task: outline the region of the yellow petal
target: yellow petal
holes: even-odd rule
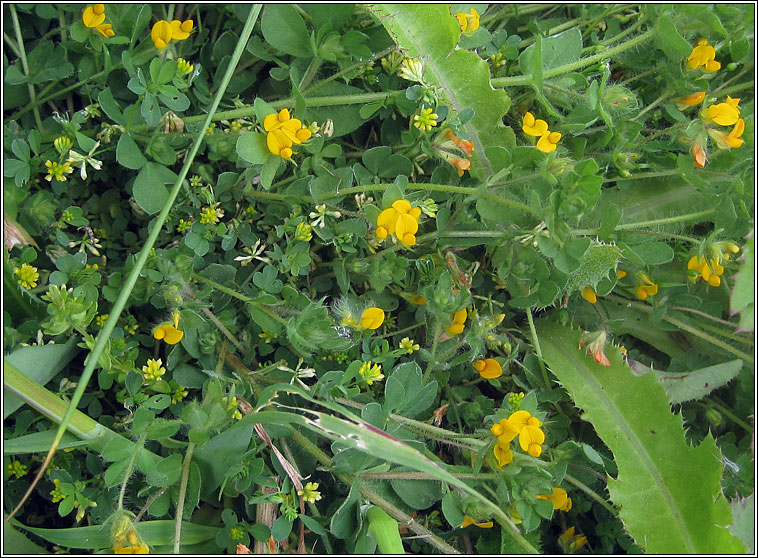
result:
[[[375,307],[370,307],[363,312],[360,323],[363,328],[374,330],[379,328],[382,324],[385,318],[385,313],[381,308]]]
[[[408,201],[404,199],[400,199],[393,202],[392,207],[402,214],[408,214],[412,210],[412,206]]]

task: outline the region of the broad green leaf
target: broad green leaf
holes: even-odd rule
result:
[[[376,14],[395,41],[410,57],[420,57],[425,69],[424,77],[430,85],[438,86],[442,99],[459,115],[465,108],[473,109],[474,115],[464,126],[475,149],[472,159],[471,173],[477,177],[494,175],[493,168],[484,150],[488,146],[499,146],[511,149],[515,144],[515,136],[510,128],[502,126],[502,118],[510,107],[510,99],[504,90],[491,88],[489,65],[473,52],[462,50],[453,51],[460,35],[459,25],[446,5],[420,4],[381,4],[368,7]]]
[[[109,118],[118,124],[125,125],[126,121],[120,108],[116,102],[110,89],[107,88],[101,92],[98,97],[98,102],[105,113]]]
[[[6,525],[3,534],[3,553],[7,555],[22,555],[45,554],[50,554],[47,550],[33,542],[14,527]]]
[[[177,177],[175,173],[163,165],[151,162],[147,162],[136,177],[133,187],[133,194],[137,204],[149,214],[154,214],[159,212],[164,206],[169,196],[169,192],[166,185],[175,183]]]
[[[253,132],[245,132],[238,138],[236,146],[237,154],[246,161],[253,164],[264,164],[267,160],[273,156],[267,146],[265,134]]]
[[[49,382],[52,378],[70,362],[79,351],[76,338],[72,338],[65,344],[22,347],[5,357],[8,362],[18,368],[30,379],[43,386]],[[7,390],[3,391],[3,415],[5,419],[21,407],[25,402]]]
[[[608,314],[612,331],[617,335],[630,335],[648,344],[672,358],[684,359],[686,353],[669,332],[659,330],[652,322],[649,314],[625,305],[604,301],[603,306]]]
[[[755,553],[755,509],[754,494],[744,499],[737,499],[732,501],[732,511],[734,522],[729,528],[739,540],[743,542],[747,548],[749,554]]]
[[[681,36],[676,26],[666,14],[659,14],[656,23],[656,36],[660,47],[666,55],[669,60],[679,61],[683,58],[688,57],[691,52],[693,47]]]
[[[129,169],[138,170],[147,165],[147,160],[133,138],[127,133],[123,133],[119,139],[116,151],[116,156],[118,163]]]
[[[671,372],[652,370],[655,375],[663,386],[672,404],[676,404],[695,399],[701,399],[714,390],[725,385],[737,376],[742,368],[743,362],[739,359],[688,372]],[[630,361],[630,367],[636,375],[643,375],[652,369],[636,361]]]
[[[754,245],[753,234],[751,231],[748,240],[743,248],[742,264],[738,273],[737,273],[730,299],[730,308],[731,316],[740,312],[740,329],[743,331],[753,331],[754,327],[754,298],[755,280],[754,257]]]
[[[697,447],[687,446],[682,417],[671,413],[668,397],[653,375],[635,376],[624,363],[619,351],[609,345],[604,350],[612,365],[603,367],[577,347],[582,332],[541,319],[536,325],[545,361],[558,380],[569,393],[577,406],[584,410],[583,419],[592,423],[599,436],[613,453],[618,469],[617,479],[609,478],[608,486],[611,499],[620,509],[620,518],[630,534],[647,553],[678,554],[745,553],[745,548],[725,527],[731,523],[731,510],[721,491],[720,480],[722,468],[719,451],[710,433]]]
[[[661,242],[647,242],[640,244],[630,245],[620,242],[619,247],[622,251],[624,257],[635,264],[647,266],[655,266],[670,262],[674,256],[674,251],[668,244]]]
[[[304,58],[313,56],[310,44],[310,34],[301,16],[293,6],[288,4],[267,4],[261,20],[261,29],[266,41],[276,49],[293,56]]]

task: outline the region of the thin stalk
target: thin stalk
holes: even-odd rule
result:
[[[298,88],[301,90],[309,85],[313,79],[316,75],[323,61],[319,56],[315,56],[311,61],[300,83]]]
[[[31,78],[21,31],[16,10],[14,4],[9,4],[9,8],[18,45],[18,50],[24,71],[25,76]],[[44,131],[41,118],[37,104],[36,94],[32,83],[28,81],[27,86],[32,104],[34,106],[33,110],[35,119],[39,131],[42,135]]]
[[[603,60],[611,58],[619,54],[636,47],[650,39],[655,35],[655,29],[650,29],[644,33],[628,41],[599,53],[579,60],[575,62],[563,65],[547,70],[543,73],[543,79],[548,79],[581,69]],[[504,87],[531,84],[533,78],[529,75],[523,75],[521,76],[511,76],[491,79],[491,83],[493,87]]]
[[[538,362],[544,379],[546,389],[550,390],[550,381],[543,360],[541,348],[533,320],[531,309],[531,307],[527,307],[527,317],[532,339],[533,345],[538,358]]]
[[[731,327],[737,329],[739,328],[739,324],[736,324],[716,317],[711,315],[704,312],[693,309],[680,306],[672,306],[671,308],[675,310],[690,312],[701,316],[714,321]]]
[[[117,508],[119,510],[123,509],[123,502],[129,477],[130,477],[133,471],[135,461],[138,453],[144,444],[146,437],[146,433],[143,432],[140,436],[138,440],[134,445],[126,468],[124,472],[124,475],[119,494]]]
[[[207,284],[214,288],[214,289],[229,295],[242,301],[248,303],[254,302],[254,299],[241,294],[212,280],[198,274],[193,273],[191,277],[196,280]]]
[[[114,328],[123,310],[152,249],[168,217],[169,212],[187,175],[197,153],[204,136],[204,131],[210,123],[231,78],[233,72],[249,39],[261,8],[261,4],[255,4],[251,10],[219,88],[205,118],[205,124],[199,132],[192,148],[187,157],[167,200],[138,256],[134,267],[127,278],[107,321],[97,338],[95,346],[90,354],[77,386],[48,453],[37,475],[17,507],[6,517],[6,521],[14,516],[35,488],[50,463],[63,435],[90,380]]]
[[[190,443],[186,452],[182,470],[182,475],[180,483],[179,493],[176,506],[175,531],[173,549],[173,554],[179,554],[180,551],[183,511],[190,470],[190,467],[195,447],[195,443]]]
[[[211,311],[210,309],[206,308],[200,309],[209,317],[218,328],[227,338],[243,355],[247,355],[250,350],[243,346],[239,341]]]
[[[377,338],[385,338],[390,337],[416,329],[423,326],[423,324],[417,324],[415,325],[409,326],[405,328],[388,333],[375,337]]]
[[[667,90],[651,103],[641,110],[632,120],[636,120],[669,98],[671,93]]]
[[[617,509],[610,505],[607,501],[586,485],[571,475],[567,473],[563,476],[568,482],[581,490],[591,498],[597,502],[607,510],[614,516],[617,517],[619,513]]]
[[[436,320],[435,324],[433,340],[433,345],[432,345],[430,362],[428,363],[425,371],[423,377],[422,385],[426,385],[428,383],[432,368],[435,363],[435,359],[441,333],[441,327],[438,320]]]
[[[13,39],[5,32],[3,32],[3,34],[4,40],[7,45],[19,59],[21,58],[21,54],[17,47],[14,43]]]
[[[342,76],[385,56],[393,51],[397,50],[397,46],[393,44],[392,46],[387,48],[380,52],[375,54],[369,59],[360,61],[308,87],[300,92],[304,95],[311,93],[326,84]]]
[[[710,209],[697,212],[664,218],[654,220],[618,225],[614,231],[634,231],[635,229],[652,226],[664,225],[688,221],[697,219],[701,219],[715,213],[715,209]],[[573,232],[578,235],[591,235],[596,234],[597,229],[575,229]]]
[[[712,396],[705,399],[708,401],[721,412],[736,424],[743,428],[747,433],[751,434],[753,433],[753,429],[739,417],[734,413],[726,406],[717,400]]]

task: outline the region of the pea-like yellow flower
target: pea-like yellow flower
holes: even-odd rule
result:
[[[413,208],[410,203],[404,199],[394,201],[392,206],[382,211],[377,220],[376,237],[382,240],[390,234],[394,234],[399,241],[406,246],[410,247],[416,244],[416,239],[415,235],[418,230],[418,220],[421,213],[421,209],[417,207]]]
[[[573,526],[569,528],[558,537],[558,542],[565,554],[572,554],[587,543],[587,539],[585,535],[581,534],[575,535],[575,527]]]
[[[183,40],[189,37],[190,32],[194,26],[193,20],[186,20],[183,22],[179,20],[174,20],[171,22],[164,20],[159,20],[153,26],[151,30],[151,39],[153,40],[155,47],[161,50],[166,48],[171,40]]]
[[[707,121],[712,121],[721,126],[730,126],[735,125],[740,117],[739,98],[732,98],[728,95],[726,101],[721,103],[710,106],[702,113]]]
[[[363,312],[360,322],[360,326],[364,329],[376,330],[381,326],[385,318],[385,313],[381,308],[375,307],[370,307]]]
[[[694,48],[688,59],[687,66],[693,70],[702,66],[705,72],[715,72],[721,68],[721,64],[715,60],[716,53],[714,47],[709,45],[707,39],[704,38],[699,40],[697,44]]]
[[[693,256],[688,263],[688,270],[694,270],[693,280],[695,281],[700,278],[707,282],[712,286],[717,287],[721,285],[721,280],[720,276],[724,273],[724,267],[715,259],[706,260],[705,256]]]
[[[636,295],[639,299],[644,300],[649,296],[657,295],[658,289],[658,285],[651,280],[645,273],[640,272],[637,275],[638,284],[636,288]]]
[[[546,496],[538,495],[537,499],[546,499],[552,501],[554,509],[569,512],[572,507],[572,501],[565,490],[559,487],[555,487],[551,495]]]
[[[515,412],[507,419],[503,419],[491,427],[490,432],[498,437],[498,446],[507,447],[518,436],[519,440],[519,444],[522,449],[534,457],[540,457],[542,450],[541,446],[545,440],[545,435],[541,428],[542,424],[537,418],[532,416],[528,411],[520,410]]]
[[[708,133],[714,140],[717,146],[721,149],[725,149],[738,148],[742,146],[744,142],[741,138],[744,132],[745,127],[745,123],[743,119],[739,118],[735,124],[733,129],[727,134],[720,131],[707,128]]]
[[[467,317],[467,310],[464,308],[454,314],[453,321],[450,325],[445,328],[446,333],[451,336],[458,335],[463,332],[464,327]]]
[[[162,340],[170,345],[174,345],[181,341],[184,332],[169,324],[164,324],[155,328],[153,335],[155,339]]]
[[[267,145],[269,150],[272,154],[280,156],[285,159],[291,159],[293,152],[291,148],[293,144],[299,144],[309,139],[312,134],[309,128],[302,126],[302,122],[298,119],[292,118],[288,109],[283,109],[276,113],[272,113],[265,117],[264,122],[264,129],[267,133]]]
[[[128,515],[124,514],[116,519],[113,523],[111,529],[111,545],[115,554],[149,554],[149,547],[142,539]]]
[[[706,91],[700,91],[682,98],[677,101],[677,105],[680,110],[684,110],[685,109],[702,103],[706,95]]]
[[[538,141],[536,147],[541,151],[545,153],[549,153],[553,151],[557,148],[557,144],[560,140],[562,136],[560,132],[550,132],[543,135]]]
[[[480,27],[480,18],[476,9],[472,8],[468,14],[462,13],[457,13],[455,17],[458,21],[462,32],[465,34],[470,35]]]
[[[474,525],[481,528],[491,528],[495,525],[492,521],[482,522],[478,522],[474,519],[467,515],[464,515],[464,520],[460,528],[464,528],[469,526]]]
[[[540,119],[536,119],[531,112],[527,112],[524,116],[522,125],[522,129],[527,135],[539,137],[543,136],[548,130],[548,125],[546,121]]]
[[[105,21],[105,9],[104,4],[95,4],[86,8],[85,9],[82,15],[82,20],[85,26],[89,28],[95,28],[100,25]]]
[[[101,24],[95,28],[100,34],[107,38],[114,37],[115,33],[112,29],[112,24]]]
[[[581,293],[581,294],[584,299],[593,304],[597,303],[597,295],[594,289],[590,286],[585,286]]]
[[[499,442],[494,445],[493,452],[500,468],[504,467],[504,466],[513,462],[514,456],[509,444],[502,444]]]
[[[487,379],[494,379],[500,377],[502,374],[502,368],[498,361],[492,358],[488,358],[484,360],[478,360],[473,363],[474,368],[478,371],[481,377]]]
[[[420,350],[420,345],[416,343],[411,338],[406,337],[401,340],[399,344],[399,348],[403,350],[408,354],[411,354],[416,351]]]

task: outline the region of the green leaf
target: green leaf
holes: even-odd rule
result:
[[[11,439],[5,439],[3,445],[3,451],[5,455],[12,455],[30,453],[41,453],[49,451],[56,434],[56,430],[46,430],[48,431],[38,432]],[[59,450],[64,449],[85,446],[89,444],[89,440],[81,440],[69,432],[65,432],[61,441],[57,446]]]
[[[140,171],[134,182],[133,189],[133,193],[135,200],[140,207],[148,213],[153,214],[158,213],[163,208],[169,197],[169,192],[165,185],[169,184],[173,185],[177,179],[177,175],[165,166],[148,161]]]
[[[138,170],[142,168],[147,164],[147,160],[142,151],[137,145],[133,138],[127,133],[123,133],[119,139],[116,151],[116,156],[118,163],[129,169]]]
[[[10,554],[24,555],[45,554],[50,554],[47,550],[34,543],[12,526],[6,525],[3,535],[3,553],[7,555]]]
[[[510,128],[502,126],[502,118],[510,107],[510,99],[503,89],[493,89],[490,83],[490,66],[474,52],[454,49],[460,35],[460,28],[447,5],[421,4],[378,4],[369,7],[379,18],[396,43],[412,57],[421,57],[425,68],[424,78],[431,85],[437,86],[443,101],[459,114],[468,108],[473,109],[474,115],[464,126],[475,149],[472,159],[471,174],[478,177],[494,175],[493,166],[486,154],[486,146],[499,146],[510,150],[515,144],[515,135]]]
[[[149,471],[146,476],[146,480],[150,485],[160,487],[170,486],[180,479],[182,468],[182,462],[183,456],[179,453],[175,453],[158,462],[154,468]]]
[[[730,527],[730,531],[745,545],[749,554],[755,553],[755,508],[754,495],[750,495],[747,498],[732,500],[732,511],[734,522]]]
[[[270,158],[274,156],[267,147],[266,138],[265,134],[253,132],[245,132],[239,136],[236,146],[237,154],[243,159],[253,164],[265,164]]]
[[[381,554],[394,554],[405,555],[405,550],[403,546],[398,527],[398,521],[381,508],[377,506],[373,506],[367,511],[368,526],[371,533],[376,540]]]
[[[674,256],[674,251],[668,244],[661,242],[648,242],[631,246],[625,243],[620,242],[619,247],[622,251],[624,257],[634,263],[647,266],[654,266],[663,264],[672,261]]]
[[[276,49],[296,57],[307,58],[313,56],[310,43],[310,35],[300,14],[291,4],[267,4],[261,20],[261,29],[266,41]]]
[[[282,161],[281,157],[277,156],[270,156],[265,162],[261,171],[260,180],[260,184],[264,189],[268,190],[271,186]]]
[[[98,97],[98,102],[106,115],[112,120],[118,124],[125,125],[126,121],[120,108],[116,102],[110,89],[107,88],[101,92]]]
[[[755,273],[754,266],[754,246],[753,233],[751,232],[747,241],[743,248],[742,264],[736,276],[730,300],[730,312],[732,316],[740,312],[740,329],[743,331],[753,331]]]
[[[720,481],[722,467],[719,450],[710,434],[696,447],[687,446],[682,417],[671,413],[668,397],[653,375],[634,376],[624,363],[620,351],[607,345],[605,351],[611,365],[603,367],[577,347],[582,332],[541,319],[536,325],[545,361],[579,408],[584,409],[583,419],[592,423],[598,435],[613,453],[618,469],[617,479],[609,478],[608,485],[611,499],[620,509],[620,518],[631,536],[648,553],[673,554],[745,553],[745,547],[724,528],[731,523],[731,512],[728,503],[721,493]]]
[[[426,509],[442,499],[443,494],[440,482],[428,480],[415,480],[391,479],[390,484],[395,492],[405,504],[416,510]]]
[[[43,386],[48,382],[74,358],[79,351],[76,338],[72,338],[65,344],[22,347],[5,357],[6,361],[15,366],[30,379]],[[24,401],[8,390],[3,389],[3,412],[4,418],[8,417],[23,405]]]
[[[671,372],[652,370],[655,375],[663,386],[672,404],[679,404],[683,402],[703,398],[714,390],[723,386],[736,377],[742,368],[743,362],[739,359],[688,372]],[[630,366],[636,375],[640,375],[652,371],[648,366],[636,361],[629,361]]]

